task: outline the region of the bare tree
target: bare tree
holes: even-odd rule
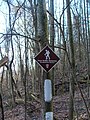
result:
[[[12,65],[14,58],[14,50],[13,46],[12,33],[12,29],[13,31],[12,27],[11,22],[12,24],[11,17],[11,7],[9,1],[7,1],[7,3],[9,10],[9,22],[10,32],[11,36],[10,37],[10,41],[12,49],[12,58],[10,62],[9,68],[10,80],[11,91],[12,99],[12,105],[13,107],[15,103],[14,90],[12,79],[13,79],[12,66]]]
[[[50,14],[49,18],[50,24],[50,44],[52,48],[53,52],[54,50],[54,43],[55,39],[54,41],[55,37],[55,33],[54,22],[54,18],[53,20],[54,16],[54,0],[51,0],[50,2],[50,6],[49,10]],[[52,88],[53,92],[53,96],[55,94],[55,90],[54,86],[55,88],[54,83],[54,67],[51,72],[51,74],[52,86],[53,90]]]
[[[75,63],[74,50],[73,36],[72,26],[71,15],[70,9],[70,5],[68,6],[69,3],[71,2],[68,0],[66,0],[67,7],[68,5],[67,11],[67,18],[68,26],[69,38],[70,46],[71,60],[71,72],[70,85],[70,98],[69,111],[69,120],[73,120],[73,116],[74,106],[74,94],[75,88],[74,90],[75,76]]]

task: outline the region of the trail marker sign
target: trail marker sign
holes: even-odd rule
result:
[[[47,72],[49,72],[60,59],[48,45],[47,45],[36,55],[35,59],[38,64],[43,67],[43,69]]]

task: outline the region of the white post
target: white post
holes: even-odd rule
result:
[[[52,105],[52,85],[51,80],[47,79],[46,79],[44,83],[44,94],[45,106],[46,110],[45,113],[46,111],[45,115],[45,119],[48,120],[53,120],[53,116]]]

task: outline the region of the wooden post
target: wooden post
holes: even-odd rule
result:
[[[2,115],[2,120],[4,120],[4,115],[3,104],[1,92],[0,90],[0,104]],[[8,57],[5,56],[5,57],[0,60],[0,67],[4,66],[8,61]]]
[[[46,79],[44,82],[44,93],[45,107],[45,120],[53,120],[53,113],[52,100],[52,83],[50,79]]]
[[[43,67],[46,72],[47,73],[43,74],[43,79],[44,77],[43,81],[44,79],[44,93],[45,107],[45,120],[53,120],[53,110],[52,95],[52,91],[53,89],[52,84],[52,80],[49,79],[51,78],[50,75],[49,71],[60,59],[47,44],[38,55],[36,55],[35,59],[37,62],[38,63]]]

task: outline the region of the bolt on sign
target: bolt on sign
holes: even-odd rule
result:
[[[48,72],[53,68],[56,63],[57,65],[57,63],[60,59],[48,45],[46,45],[35,57],[36,62],[41,66],[42,66],[45,71]]]

